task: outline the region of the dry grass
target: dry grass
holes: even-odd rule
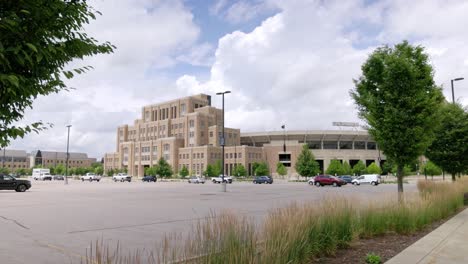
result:
[[[434,222],[448,217],[463,207],[463,193],[468,191],[468,180],[461,180],[455,183],[438,183],[422,181],[417,183],[419,194],[407,194],[403,204],[394,199],[389,199],[384,203],[376,203],[356,206],[345,199],[330,198],[316,204],[292,204],[285,208],[276,209],[269,212],[261,226],[255,226],[253,219],[230,212],[223,212],[218,215],[214,213],[193,225],[191,233],[183,237],[181,234],[168,235],[154,251],[139,251],[124,256],[120,246],[111,251],[108,246],[97,242],[85,263],[109,264],[138,263],[206,263],[212,264],[257,263],[261,264],[306,263],[317,256],[333,256],[338,248],[347,248],[353,240],[363,237],[381,236],[389,233],[410,234],[419,230]]]

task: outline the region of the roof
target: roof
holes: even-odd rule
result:
[[[241,144],[254,143],[268,143],[272,141],[293,140],[297,140],[301,142],[312,141],[368,141],[372,140],[370,136],[367,131],[337,130],[298,130],[294,131],[280,131],[241,133]]]
[[[5,149],[5,156],[8,157],[26,157],[29,155],[23,150],[13,150]],[[0,156],[3,156],[3,150],[4,149],[0,150]]]
[[[43,159],[66,159],[66,152],[48,151],[42,151],[43,150],[40,151]],[[71,159],[83,159],[81,160],[89,159],[86,153],[81,153],[69,152],[70,158]],[[30,154],[35,157],[38,151],[34,151]]]

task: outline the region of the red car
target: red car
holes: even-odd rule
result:
[[[327,175],[319,175],[314,178],[314,185],[318,187],[326,185],[332,185],[335,187],[341,187],[341,186],[346,184],[346,182],[336,177]]]

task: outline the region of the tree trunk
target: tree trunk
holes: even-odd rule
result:
[[[398,194],[398,200],[401,204],[403,201],[403,169],[403,165],[398,165],[397,168],[397,176]]]
[[[451,173],[452,177],[452,181],[455,182],[456,180],[456,173]]]

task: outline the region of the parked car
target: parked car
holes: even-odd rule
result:
[[[355,185],[366,184],[370,184],[374,186],[378,186],[376,185],[380,184],[380,175],[376,174],[365,174],[360,176],[355,179],[353,179],[352,184]]]
[[[332,185],[335,187],[340,187],[346,183],[342,180],[336,177],[328,175],[319,175],[314,178],[314,185],[318,187],[326,185]]]
[[[260,184],[264,183],[267,184],[271,184],[273,183],[273,179],[271,177],[267,176],[256,176],[253,181],[254,184]]]
[[[11,176],[3,174],[0,174],[0,190],[14,190],[17,192],[24,192],[29,189],[31,188],[31,182],[28,180],[21,180]]]
[[[205,183],[205,179],[202,177],[196,176],[192,176],[192,177],[188,179],[188,183],[194,183],[198,184],[200,183],[204,184]]]
[[[47,181],[45,180],[51,181],[52,179],[52,175],[49,173],[46,173],[42,174],[39,178],[39,180]]]
[[[352,183],[353,177],[348,175],[344,175],[342,176],[338,176],[338,178],[339,178],[345,182],[346,184],[348,183]]]
[[[118,174],[113,176],[113,180],[114,182],[121,181],[119,182],[124,182],[126,181],[131,182],[131,180],[132,176],[130,176],[125,173],[118,173]]]
[[[222,175],[218,176],[220,177],[215,177],[211,178],[211,181],[214,183],[222,183],[223,179],[222,181]],[[232,177],[228,176],[224,176],[224,182],[227,183],[231,184],[232,182]]]
[[[144,176],[142,179],[143,182],[157,182],[157,177],[155,176]]]
[[[86,173],[85,175],[81,176],[81,181],[91,181],[89,182],[95,181],[99,182],[101,178],[101,176],[99,175],[97,175],[93,173]]]
[[[54,175],[53,178],[53,180],[64,180],[64,176],[60,175]]]

